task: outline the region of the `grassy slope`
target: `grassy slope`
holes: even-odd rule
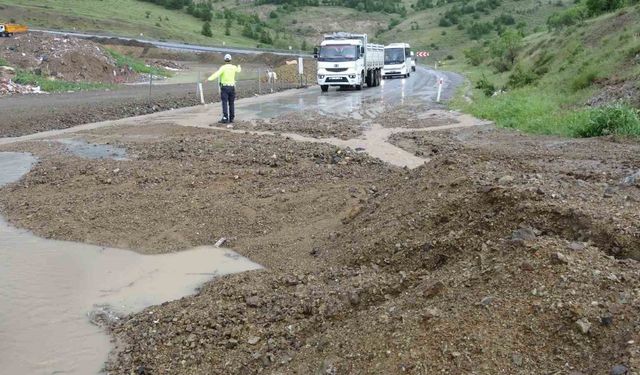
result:
[[[501,126],[517,128],[532,133],[572,136],[587,123],[593,111],[585,106],[588,100],[612,85],[627,81],[640,87],[640,64],[633,59],[640,50],[640,7],[635,7],[591,19],[579,26],[556,32],[544,32],[527,36],[518,57],[519,64],[528,71],[539,67],[542,54],[546,53],[549,59],[545,66],[549,71],[534,84],[521,88],[513,89],[495,97],[487,97],[479,90],[474,90],[474,102],[470,104],[460,99],[455,105],[477,116],[494,120]],[[464,73],[473,82],[477,82],[483,75],[498,88],[504,87],[511,72],[497,73],[487,64],[475,67],[457,63],[454,68]]]
[[[202,21],[185,13],[166,9],[150,3],[132,0],[0,0],[0,20],[14,18],[19,22],[23,22],[33,27],[41,27],[65,30],[73,30],[127,36],[138,36],[142,33],[147,38],[186,42],[196,44],[220,45],[225,41],[227,45],[256,47],[256,41],[241,36],[241,28],[236,24],[231,28],[231,36],[224,36],[224,20],[216,19],[212,21],[213,38],[209,38],[200,34],[203,25]],[[146,11],[151,11],[151,16],[146,18]]]

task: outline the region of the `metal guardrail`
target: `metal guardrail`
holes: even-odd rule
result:
[[[267,48],[238,47],[228,46],[208,46],[185,43],[144,39],[111,35],[107,33],[103,34],[94,34],[80,33],[76,31],[53,30],[35,29],[31,29],[31,31],[58,35],[68,35],[80,38],[111,38],[123,41],[132,41],[142,43],[150,44],[159,48],[178,50],[206,52],[237,53],[252,54],[269,53],[286,56],[293,56],[312,57],[312,55],[304,51],[288,50],[283,50]]]

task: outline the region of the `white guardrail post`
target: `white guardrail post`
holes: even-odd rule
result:
[[[440,102],[442,89],[443,85],[443,78],[439,78],[438,80],[438,84],[437,95],[436,102]]]

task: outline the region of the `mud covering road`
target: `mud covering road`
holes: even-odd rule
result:
[[[637,289],[640,278],[640,145],[637,141],[612,138],[576,140],[528,136],[467,121],[465,117],[425,103],[425,95],[391,96],[396,106],[381,106],[381,90],[346,103],[347,93],[276,95],[269,103],[257,100],[244,104],[246,126],[254,126],[256,119],[284,114],[283,108],[312,110],[325,117],[336,99],[354,108],[335,115],[360,121],[353,143],[365,143],[373,130],[391,129],[389,143],[427,163],[400,168],[370,156],[374,150],[339,147],[325,143],[342,141],[328,125],[326,134],[303,131],[313,127],[302,118],[273,118],[264,126],[283,135],[214,128],[203,112],[160,114],[61,136],[123,146],[132,160],[88,160],[72,155],[49,138],[3,144],[0,151],[30,151],[42,160],[24,179],[1,190],[0,205],[11,223],[42,236],[131,248],[140,252],[173,251],[200,244],[209,244],[224,236],[235,251],[265,266],[264,270],[226,276],[204,285],[197,295],[151,307],[109,325],[118,345],[105,369],[111,374],[242,374],[269,373],[326,374],[465,373],[488,374],[579,374],[634,373],[640,370],[640,295]],[[297,120],[307,139],[292,137]]]

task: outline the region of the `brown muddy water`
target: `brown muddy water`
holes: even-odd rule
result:
[[[116,320],[118,315],[139,311],[146,307],[192,294],[199,286],[217,276],[237,272],[259,269],[259,265],[227,249],[211,247],[201,247],[182,252],[160,255],[142,255],[126,250],[39,238],[27,231],[15,228],[0,217],[0,374],[98,374],[112,346],[109,338],[102,329],[90,322],[90,316],[95,317],[97,312],[106,312]],[[34,157],[25,153],[0,153],[0,186],[19,180],[37,162]]]

